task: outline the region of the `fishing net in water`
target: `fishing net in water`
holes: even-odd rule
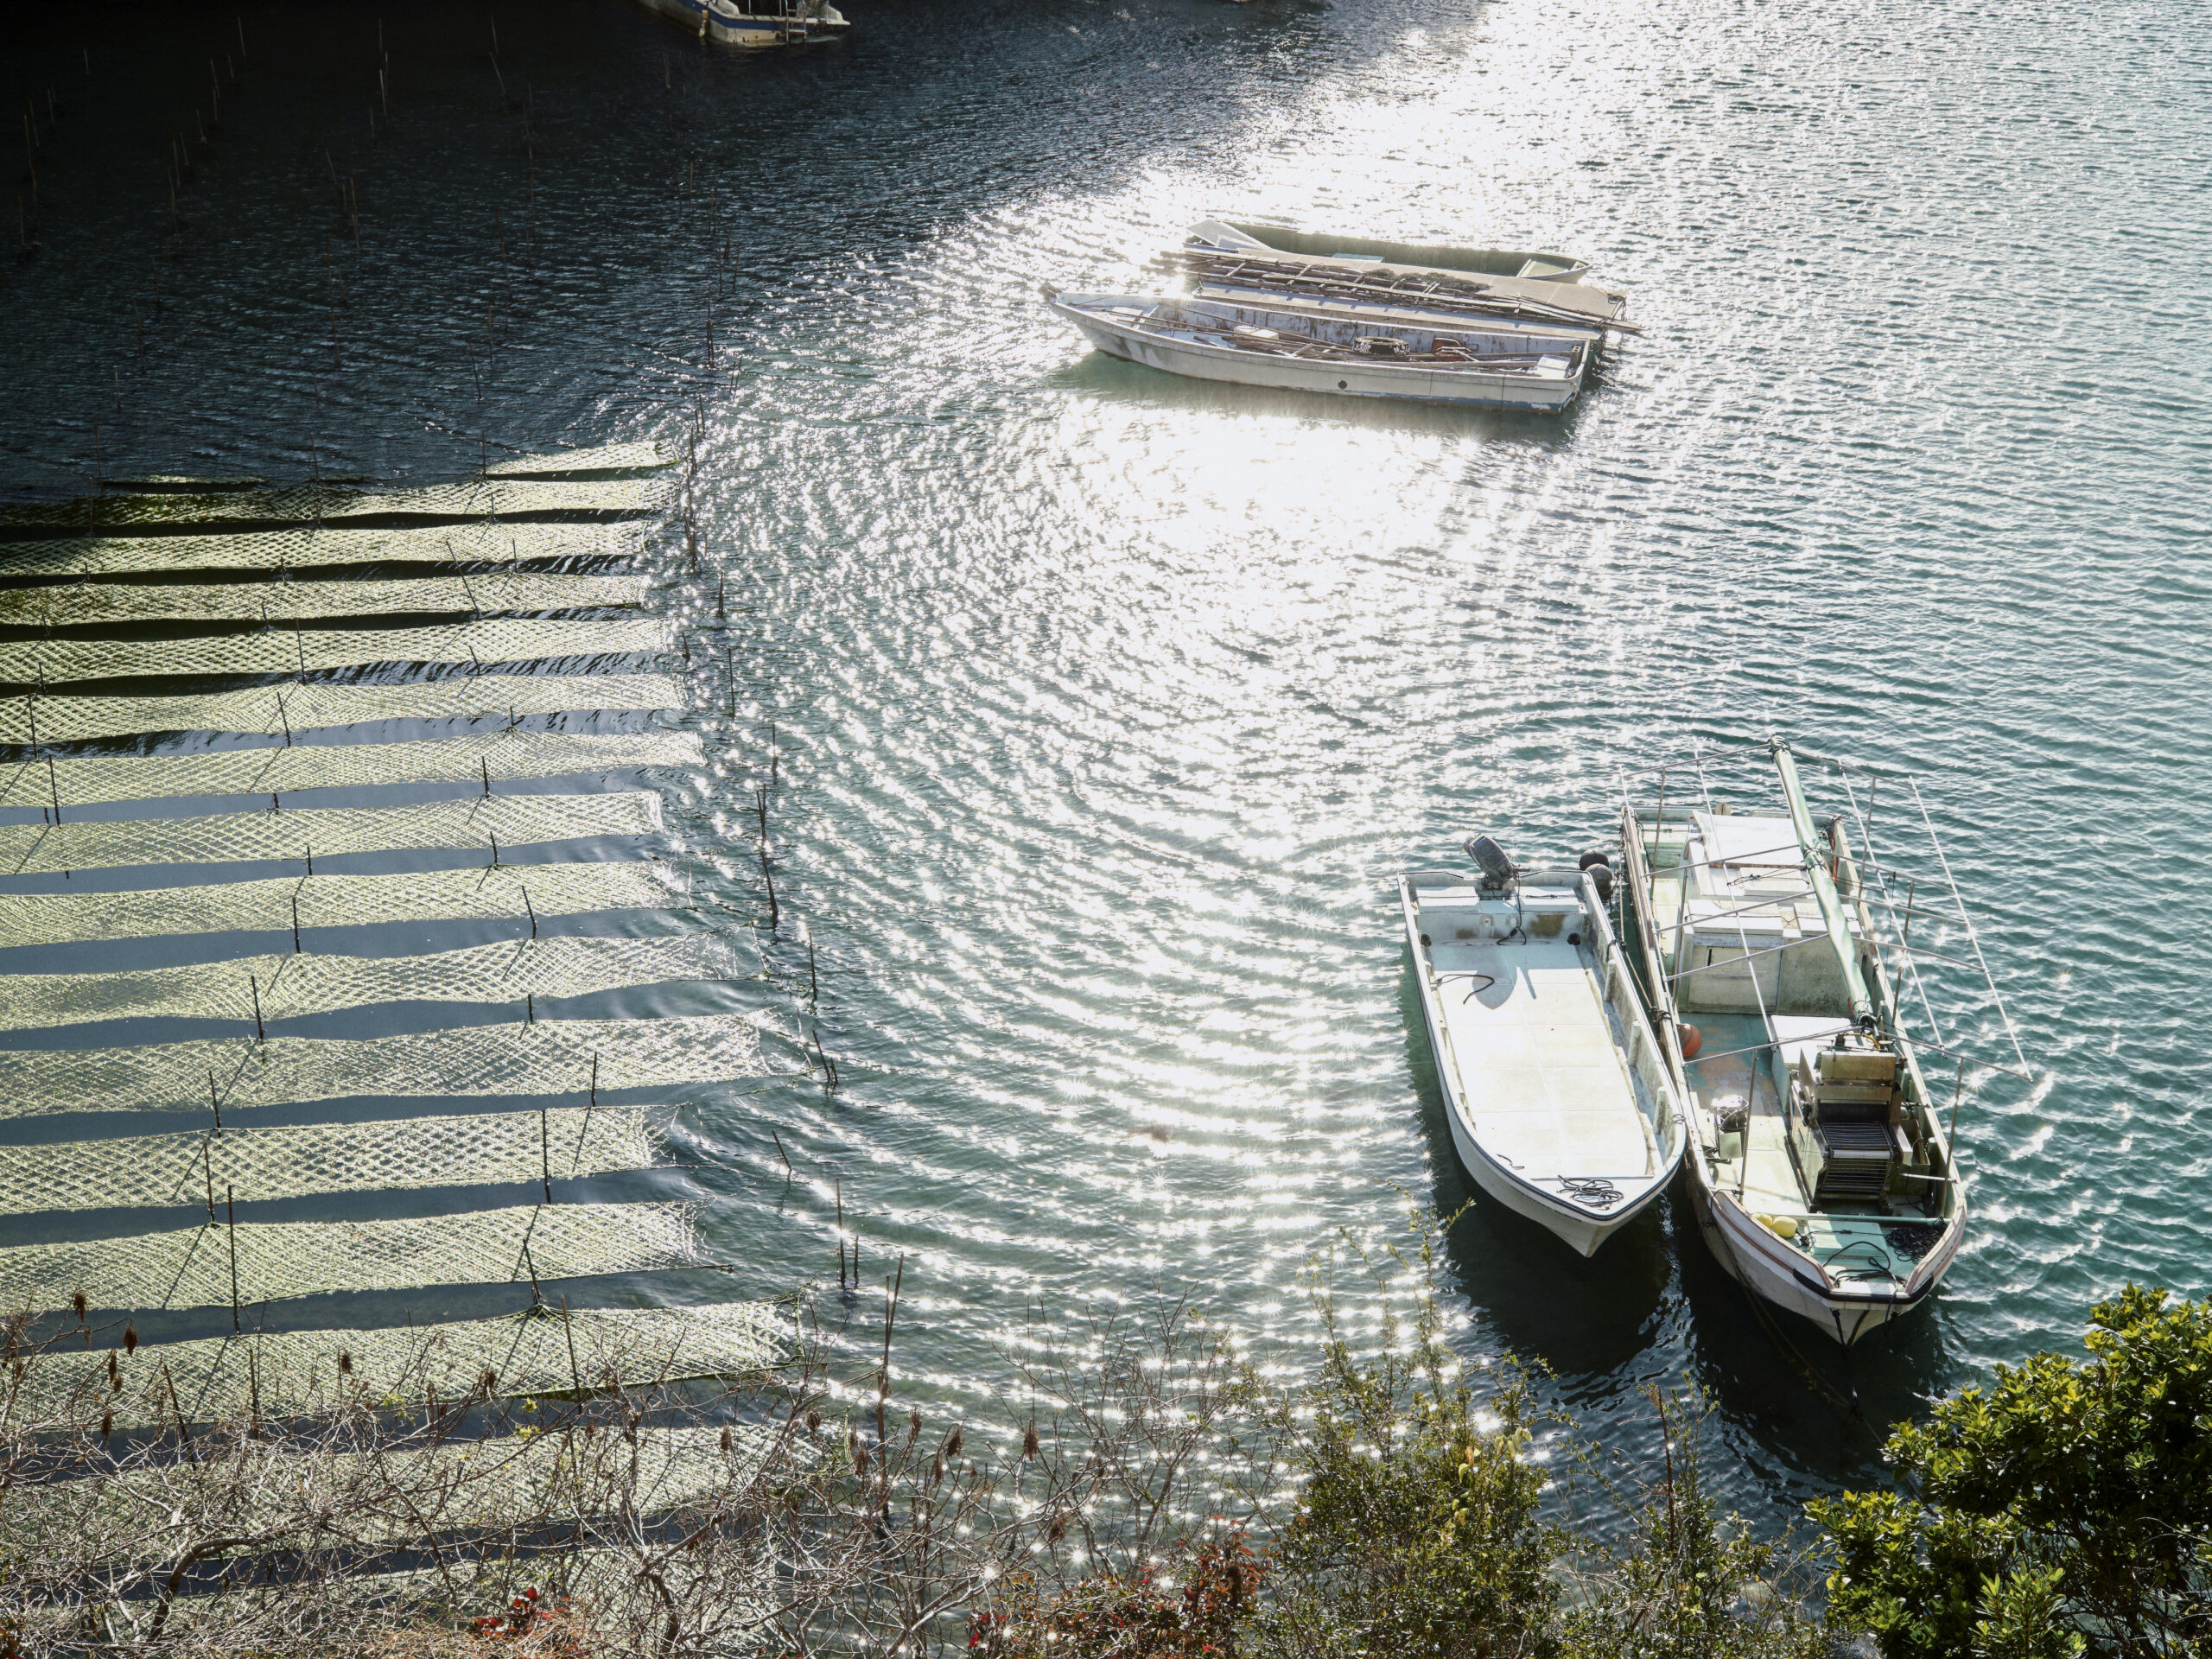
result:
[[[352,519],[407,517],[465,521],[559,512],[632,516],[657,512],[666,503],[670,486],[664,479],[590,480],[516,476],[380,491],[332,483],[310,483],[271,489],[118,493],[65,501],[0,503],[0,525],[60,530],[130,527],[149,531],[180,531],[198,525],[331,523]]]
[[[634,607],[643,603],[649,582],[645,576],[515,573],[411,578],[157,585],[86,583],[0,589],[0,622],[10,626],[62,626],[162,621],[226,620],[268,624],[385,613],[539,612]]]
[[[514,1002],[584,995],[625,987],[683,980],[730,978],[737,964],[729,944],[713,933],[643,938],[549,936],[408,957],[372,957],[294,953],[237,958],[134,972],[16,975],[0,978],[0,1029],[41,1028],[117,1019],[168,1017],[267,1022],[394,1001]]]
[[[451,1494],[435,1513],[442,1529],[507,1530],[521,1517],[627,1511],[649,1515],[682,1507],[734,1480],[748,1479],[775,1442],[775,1432],[755,1426],[734,1425],[728,1450],[718,1427],[654,1427],[637,1430],[634,1440],[608,1427],[570,1441],[557,1434],[479,1440],[467,1451],[467,1467],[457,1467],[464,1454],[445,1447],[403,1453],[416,1467],[393,1470],[397,1481],[418,1488],[437,1484]]]
[[[185,818],[0,825],[0,872],[21,874],[143,865],[299,860],[368,851],[483,847],[506,845],[593,837],[650,836],[662,830],[660,797],[649,791],[594,795],[499,795],[380,808],[286,809]]]
[[[379,664],[480,664],[574,658],[648,655],[664,651],[671,639],[666,624],[639,620],[496,619],[422,628],[271,632],[181,639],[134,640],[68,639],[0,642],[0,682],[34,684],[138,677],[300,674]]]
[[[652,861],[627,861],[488,867],[363,876],[321,874],[214,885],[107,893],[0,895],[0,948],[74,941],[213,932],[270,932],[416,920],[499,919],[515,921],[625,909],[668,908],[685,903],[684,889],[671,872]]]
[[[68,1112],[175,1110],[208,1112],[216,1100],[223,1111],[361,1096],[568,1096],[585,1100],[597,1091],[734,1079],[760,1075],[765,1069],[759,1033],[748,1018],[732,1014],[641,1020],[524,1021],[361,1039],[234,1037],[125,1047],[0,1051],[0,1119]]]
[[[524,1553],[500,1548],[480,1554],[445,1551],[438,1566],[324,1574],[315,1581],[311,1618],[302,1619],[299,1585],[262,1577],[211,1593],[181,1593],[173,1599],[167,1630],[176,1639],[189,1634],[212,1651],[239,1651],[237,1630],[265,1614],[283,1629],[308,1623],[318,1630],[346,1627],[360,1635],[376,1624],[410,1617],[448,1623],[466,1618],[505,1620],[526,1591],[549,1608],[569,1603],[595,1613],[658,1592],[641,1572],[641,1552],[622,1531],[613,1530],[611,1542]],[[695,1605],[709,1596],[723,1627],[766,1636],[778,1603],[765,1570],[724,1574],[708,1587],[697,1586],[694,1558],[681,1556],[656,1569],[681,1604]],[[41,1609],[22,1615],[22,1628],[39,1634],[40,1651],[62,1651],[81,1628],[81,1615]],[[273,1651],[286,1644],[257,1637],[250,1651]],[[496,1653],[493,1637],[484,1637],[474,1645]],[[663,1554],[658,1542],[647,1542],[648,1560]]]
[[[136,1560],[168,1561],[178,1546],[159,1517],[218,1513],[239,1555],[259,1548],[254,1535],[302,1523],[320,1508],[333,1532],[316,1541],[357,1559],[364,1547],[388,1548],[454,1534],[538,1542],[550,1535],[570,1542],[580,1523],[586,1541],[604,1524],[607,1563],[595,1581],[617,1586],[625,1569],[608,1544],[628,1554],[627,1577],[637,1580],[639,1518],[652,1518],[753,1480],[789,1438],[761,1425],[620,1428],[598,1424],[574,1432],[517,1433],[377,1451],[289,1450],[255,1460],[255,1475],[240,1483],[244,1465],[185,1459],[20,1488],[10,1495],[24,1544],[58,1531],[137,1541]],[[340,1568],[315,1587],[322,1612],[361,1583]],[[383,1576],[428,1593],[445,1584],[443,1574],[429,1569]],[[583,1562],[570,1562],[577,1594],[588,1594],[594,1572]],[[661,1575],[682,1584],[685,1557],[659,1562]],[[251,1601],[255,1592],[249,1582],[226,1593]],[[560,1567],[556,1560],[524,1556],[513,1560]],[[652,1556],[671,1553],[647,1542]]]
[[[235,1128],[130,1139],[0,1147],[0,1213],[206,1205],[211,1219],[222,1214],[226,1193],[238,1203],[384,1190],[548,1182],[649,1167],[658,1157],[645,1112],[633,1109],[560,1108],[552,1110],[256,1129]]]
[[[519,457],[484,467],[486,477],[556,477],[588,472],[651,469],[671,466],[675,459],[655,442],[634,442]]]
[[[128,1429],[174,1422],[178,1410],[191,1422],[225,1421],[255,1409],[271,1416],[315,1415],[364,1392],[371,1401],[391,1393],[417,1399],[427,1384],[450,1399],[482,1389],[488,1371],[494,1396],[550,1395],[601,1387],[611,1373],[626,1383],[752,1376],[777,1365],[794,1336],[791,1317],[772,1303],[742,1302],[683,1307],[545,1310],[499,1318],[408,1328],[263,1332],[106,1351],[52,1350],[29,1357],[23,1383],[34,1411],[48,1415],[76,1401],[112,1413],[116,1427]],[[118,1392],[106,1369],[112,1351],[122,1387]]]
[[[0,543],[0,576],[80,576],[223,569],[300,569],[369,563],[509,563],[529,560],[620,557],[639,551],[636,534],[594,525],[516,524],[396,527],[313,526],[230,534],[101,536]]]
[[[651,675],[545,675],[480,674],[397,683],[295,683],[190,696],[131,697],[41,696],[32,691],[0,702],[0,743],[37,744],[168,732],[217,731],[292,736],[308,730],[399,719],[440,720],[499,715],[520,715],[579,710],[645,710],[681,706],[681,684],[671,677]]]
[[[688,1205],[678,1203],[531,1205],[429,1217],[339,1222],[207,1224],[126,1237],[0,1248],[0,1306],[45,1313],[66,1310],[80,1290],[92,1307],[125,1312],[233,1306],[233,1262],[237,1306],[332,1293],[592,1276],[703,1264]]]
[[[396,743],[277,745],[175,755],[23,759],[0,770],[0,805],[28,807],[154,799],[182,796],[276,795],[302,790],[428,782],[508,781],[640,768],[696,768],[705,765],[701,740],[696,733],[659,730],[605,734],[530,730],[518,728]]]

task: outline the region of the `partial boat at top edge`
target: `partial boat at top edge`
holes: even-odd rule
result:
[[[1465,1171],[1492,1199],[1545,1227],[1586,1257],[1650,1206],[1672,1182],[1688,1138],[1673,1081],[1608,915],[1612,874],[1601,855],[1586,855],[1583,870],[1516,868],[1488,836],[1468,842],[1480,872],[1414,870],[1400,878],[1400,904],[1453,1145]]]
[[[703,41],[752,49],[803,44],[838,37],[850,30],[847,19],[824,0],[643,0],[651,9],[677,20]]]

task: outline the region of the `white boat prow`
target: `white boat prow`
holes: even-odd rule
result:
[[[1468,1173],[1497,1202],[1542,1224],[1586,1256],[1648,1207],[1671,1182],[1682,1157],[1686,1130],[1674,1086],[1620,953],[1595,879],[1571,871],[1533,872],[1513,887],[1487,886],[1455,872],[1419,871],[1401,878],[1402,905],[1454,1146]]]

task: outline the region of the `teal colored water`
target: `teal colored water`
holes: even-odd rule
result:
[[[2212,928],[2208,416],[2212,48],[2183,6],[1569,6],[1553,0],[853,5],[849,42],[773,61],[707,55],[638,6],[499,10],[501,97],[483,19],[388,6],[389,118],[372,23],[246,16],[251,58],[170,218],[161,165],[226,37],[214,25],[96,48],[87,86],[73,35],[13,50],[9,84],[63,107],[40,164],[41,254],[7,270],[0,446],[17,481],[63,491],[97,468],[429,476],[499,450],[681,431],[702,408],[699,571],[664,537],[664,607],[721,636],[693,654],[691,713],[726,759],[671,803],[682,852],[739,918],[762,910],[746,827],[775,731],[773,835],[784,936],[747,998],[794,1020],[811,930],[836,1096],[800,1080],[677,1096],[711,1235],[743,1294],[830,1274],[838,1191],[871,1287],[905,1253],[899,1389],[933,1412],[988,1413],[1028,1321],[1186,1288],[1263,1347],[1311,1333],[1300,1274],[1315,1252],[1395,1238],[1406,1205],[1451,1212],[1465,1201],[1413,1004],[1391,883],[1484,827],[1530,853],[1601,843],[1619,786],[1698,739],[1713,755],[1770,731],[1919,772],[2037,1081],[1974,1080],[1961,1107],[1974,1233],[1934,1306],[1854,1353],[1865,1421],[1836,1411],[1707,1260],[1680,1200],[1587,1262],[1479,1202],[1450,1235],[1459,1343],[1548,1364],[1545,1395],[1624,1452],[1650,1444],[1642,1384],[1690,1375],[1711,1392],[1727,1497],[1765,1517],[1873,1466],[1881,1426],[1998,1363],[2076,1340],[2091,1301],[2131,1280],[2207,1288],[2207,928]],[[1185,383],[1094,356],[1035,302],[1036,285],[1144,288],[1153,251],[1214,211],[1407,239],[1552,247],[1590,257],[1646,327],[1562,420],[1346,406]],[[633,992],[576,1011],[666,1012]],[[453,948],[460,926],[378,948]]]

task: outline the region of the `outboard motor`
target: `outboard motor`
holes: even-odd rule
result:
[[[1578,866],[1579,871],[1590,874],[1600,901],[1610,906],[1614,883],[1614,877],[1608,854],[1601,849],[1585,852],[1580,858]]]
[[[1488,835],[1478,835],[1466,841],[1464,850],[1483,872],[1478,885],[1478,892],[1492,894],[1503,893],[1511,887],[1517,874],[1516,868],[1500,844]]]

